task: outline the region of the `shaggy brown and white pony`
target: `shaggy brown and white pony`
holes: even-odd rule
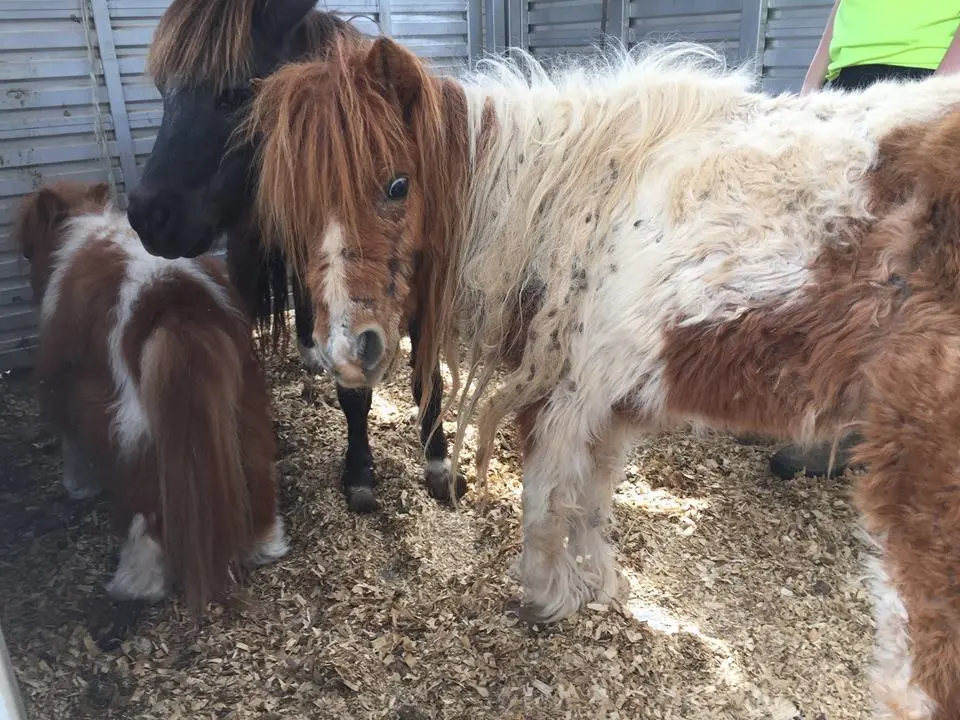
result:
[[[616,594],[618,578],[606,534],[616,482],[636,434],[682,423],[813,440],[858,424],[865,438],[857,453],[870,472],[858,481],[857,502],[881,556],[870,561],[878,629],[875,680],[878,718],[957,720],[960,711],[960,270],[960,75],[910,84],[883,82],[861,92],[772,97],[753,90],[747,73],[726,70],[710,50],[686,45],[655,47],[589,66],[583,60],[550,76],[531,60],[489,62],[488,69],[460,80],[436,78],[414,55],[386,38],[367,50],[341,46],[327,61],[288,66],[263,84],[247,130],[263,138],[259,211],[304,269],[318,308],[315,330],[328,365],[356,384],[378,383],[395,352],[403,308],[411,293],[426,293],[438,314],[424,322],[424,380],[446,351],[453,367],[457,337],[470,347],[470,378],[461,385],[458,444],[478,407],[478,478],[485,474],[496,427],[512,412],[524,438],[522,583],[535,616],[548,622],[570,615],[590,599]],[[376,365],[362,362],[365,335],[380,335],[385,350]],[[498,367],[509,372],[498,386],[491,382]]]
[[[106,184],[87,185],[69,182],[42,187],[23,201],[14,234],[23,255],[30,261],[30,279],[41,313],[36,379],[39,386],[42,415],[62,437],[64,487],[74,497],[92,496],[105,488],[112,502],[115,527],[126,536],[118,567],[106,590],[117,599],[158,600],[168,595],[174,582],[181,584],[191,608],[199,612],[226,589],[233,566],[265,564],[288,552],[282,519],[276,512],[275,444],[267,388],[254,349],[249,323],[238,309],[238,298],[214,259],[165,260],[147,254],[123,214],[110,206]]]

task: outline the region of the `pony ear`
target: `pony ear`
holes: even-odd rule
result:
[[[402,111],[404,119],[408,120],[412,109],[421,97],[423,81],[422,72],[417,58],[409,51],[388,37],[380,37],[374,41],[365,61],[366,70],[381,88],[385,98],[398,101]]]
[[[270,0],[258,2],[254,15],[254,23],[266,36],[271,42],[279,44],[290,35],[316,5],[316,0]]]
[[[47,236],[50,231],[63,220],[67,211],[66,203],[60,195],[52,189],[46,187],[42,187],[26,198],[20,206],[16,223],[13,230],[13,237],[25,259],[32,262],[37,243]]]

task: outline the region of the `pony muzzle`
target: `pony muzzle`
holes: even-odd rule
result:
[[[379,326],[367,326],[355,334],[339,333],[327,342],[328,350],[325,357],[329,368],[341,385],[348,387],[354,387],[368,385],[380,374],[379,370],[386,353],[386,342],[384,333]]]

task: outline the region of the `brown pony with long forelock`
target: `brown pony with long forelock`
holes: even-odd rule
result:
[[[146,254],[124,215],[110,205],[107,185],[65,182],[40,188],[23,201],[13,236],[29,262],[31,286],[42,309],[36,369],[42,415],[62,438],[64,486],[73,497],[88,497],[106,489],[112,503],[115,526],[126,537],[119,564],[106,589],[116,599],[160,600],[178,583],[192,610],[201,612],[209,600],[221,598],[236,567],[269,563],[288,552],[282,520],[276,511],[275,445],[268,394],[246,317],[239,309],[239,299],[214,259],[166,260]]]
[[[878,552],[868,561],[876,607],[875,718],[954,720],[960,713],[960,260],[960,76],[935,77],[916,83],[883,82],[861,92],[770,97],[753,89],[750,74],[727,70],[715,53],[694,45],[653,46],[589,65],[583,59],[549,74],[530,58],[490,61],[486,69],[459,79],[436,77],[413,54],[386,38],[367,49],[342,44],[324,61],[288,66],[262,84],[246,130],[262,139],[259,215],[304,273],[318,309],[315,331],[326,364],[355,385],[378,383],[396,352],[401,317],[413,305],[423,314],[419,372],[426,383],[444,351],[455,369],[458,337],[469,347],[470,373],[460,385],[457,450],[477,409],[479,480],[484,476],[497,426],[514,413],[524,439],[523,546],[519,569],[531,612],[539,619],[554,621],[620,589],[606,534],[617,479],[636,434],[687,423],[740,432],[773,432],[803,440],[827,438],[856,425],[866,438],[857,453],[869,472],[857,482],[856,500]],[[376,363],[369,360],[372,336],[378,339]]]

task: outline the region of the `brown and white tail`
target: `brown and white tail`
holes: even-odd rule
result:
[[[243,388],[243,361],[229,335],[217,326],[168,315],[145,342],[141,358],[141,396],[155,442],[161,514],[161,541],[168,573],[181,583],[189,606],[199,614],[208,602],[221,596],[229,581],[231,568],[240,563],[251,542],[251,511],[242,455],[238,418]]]

